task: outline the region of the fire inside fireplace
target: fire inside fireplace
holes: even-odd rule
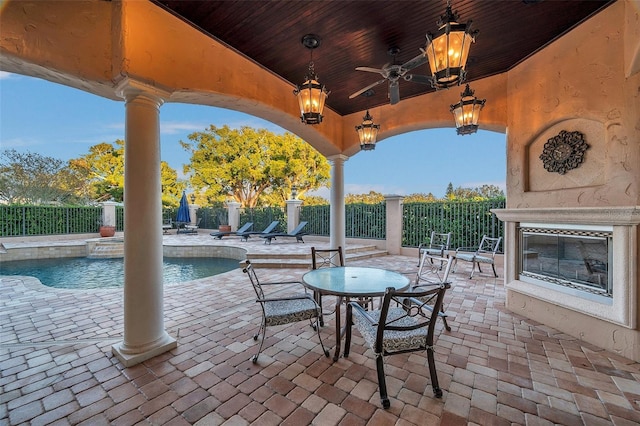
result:
[[[520,279],[525,281],[549,283],[607,297],[613,297],[612,274],[610,266],[612,262],[612,232],[604,230],[590,230],[550,228],[521,224],[520,231],[521,250],[520,261]]]

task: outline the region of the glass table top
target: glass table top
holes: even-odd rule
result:
[[[307,287],[325,294],[330,294],[350,296],[356,296],[365,295],[374,296],[383,295],[387,287],[392,287],[398,290],[406,289],[409,285],[410,279],[396,272],[376,268],[358,267],[332,267],[330,268],[322,268],[308,272],[302,277],[303,281]]]

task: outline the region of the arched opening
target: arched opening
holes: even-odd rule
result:
[[[451,128],[415,130],[383,139],[372,152],[356,152],[345,164],[345,192],[355,194],[374,191],[386,194],[408,195],[417,193],[432,194],[438,198],[444,197],[447,185],[470,187],[488,184],[505,189],[506,159],[506,135],[496,132],[480,130],[475,134],[461,137]],[[33,77],[3,73],[2,122],[2,148],[29,151],[66,161],[87,154],[90,147],[101,142],[113,143],[116,139],[124,139],[124,103],[100,97],[72,88]],[[160,109],[161,159],[167,162],[183,179],[182,166],[189,162],[189,153],[179,145],[179,141],[187,141],[190,133],[203,131],[212,124],[218,126],[265,128],[275,133],[284,133],[285,129],[266,120],[245,113],[212,106],[178,103],[166,103]],[[316,194],[329,199],[327,188]],[[354,130],[352,138],[358,138]]]

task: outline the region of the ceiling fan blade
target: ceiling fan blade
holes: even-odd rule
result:
[[[432,78],[431,76],[421,75],[409,74],[402,77],[407,81],[409,81],[422,84],[431,84],[432,82]]]
[[[349,99],[352,99],[360,95],[370,89],[386,81],[386,79],[382,79],[378,81],[368,86],[367,86],[360,90],[354,93],[349,96]]]
[[[396,104],[400,101],[399,86],[398,81],[394,81],[389,83],[389,94],[390,104],[392,105]]]
[[[406,71],[409,71],[427,62],[427,60],[426,55],[425,55],[421,53],[421,54],[415,57],[402,65],[401,68]]]
[[[370,67],[356,67],[355,69],[359,71],[363,71],[376,73],[383,74],[384,72],[384,70],[382,69],[378,69]]]

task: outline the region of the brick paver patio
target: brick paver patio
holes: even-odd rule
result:
[[[445,300],[452,332],[445,331],[439,321],[436,347],[438,372],[444,398],[433,398],[425,356],[416,353],[387,358],[387,384],[392,406],[388,411],[380,408],[374,358],[362,346],[363,341],[356,331],[349,358],[334,362],[322,355],[315,333],[305,322],[270,329],[257,366],[249,360],[257,345],[252,338],[261,318],[249,281],[240,269],[217,276],[165,287],[165,327],[180,343],[176,349],[130,368],[124,368],[111,353],[111,345],[123,339],[122,289],[77,291],[50,289],[27,277],[3,277],[0,281],[1,296],[0,393],[0,424],[109,425],[251,425],[469,425],[640,425],[640,364],[508,312],[504,306],[503,271],[497,280],[490,274],[477,274],[472,281],[461,264]],[[354,261],[348,264],[416,272],[416,258],[403,256],[386,256]],[[242,245],[258,252],[310,252],[311,243],[280,242],[269,246],[251,241]],[[270,280],[300,279],[305,269],[258,269],[258,273]],[[325,343],[331,350],[335,341],[333,322],[329,319],[321,332]],[[166,236],[164,240],[212,243],[210,236]],[[222,244],[241,244],[231,238]]]

